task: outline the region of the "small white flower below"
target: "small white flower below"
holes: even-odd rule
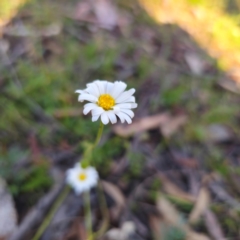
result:
[[[98,173],[95,168],[90,166],[86,168],[82,168],[82,166],[78,162],[74,167],[66,171],[66,180],[69,185],[72,186],[77,195],[85,191],[87,191],[89,190],[97,184],[98,180]]]
[[[135,91],[133,88],[125,92],[127,86],[124,82],[120,81],[115,81],[114,83],[100,80],[93,81],[95,82],[87,84],[87,88],[83,90],[76,90],[76,92],[80,94],[77,100],[81,102],[85,101],[89,101],[90,103],[85,104],[83,112],[86,116],[90,111],[92,114],[92,122],[97,121],[101,117],[102,123],[106,125],[109,121],[113,124],[117,122],[117,116],[121,121],[122,123],[127,122],[128,124],[132,123],[132,119],[134,116],[132,109],[137,107],[137,103],[135,103],[135,97],[131,95],[133,95]]]

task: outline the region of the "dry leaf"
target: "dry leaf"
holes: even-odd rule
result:
[[[60,34],[62,30],[62,26],[58,23],[54,23],[46,27],[42,30],[39,33],[40,36],[49,37],[56,36]]]
[[[165,137],[169,137],[175,133],[179,128],[180,127],[184,125],[187,121],[187,116],[183,115],[179,116],[178,116],[170,118],[169,121],[167,121],[161,124],[160,126],[161,132]]]
[[[169,194],[171,195],[190,202],[195,202],[196,198],[191,195],[185,192],[179,188],[174,184],[166,177],[162,174],[159,173],[158,176],[160,179],[163,186],[164,191]]]
[[[240,210],[240,202],[229,194],[224,188],[223,186],[216,182],[211,182],[213,183],[209,184],[210,190],[216,195],[218,199],[224,202],[230,206],[232,208]]]
[[[191,230],[188,230],[187,232],[187,236],[186,240],[210,240],[210,238],[203,234],[197,233]]]
[[[23,24],[21,23],[20,25],[19,23],[17,24],[8,26],[8,27],[4,29],[4,34],[9,35],[7,36],[25,37],[32,36],[36,35],[36,33],[28,28]]]
[[[7,192],[5,182],[4,180],[0,178],[0,239],[6,239],[16,230],[17,226],[17,216],[15,208],[13,201],[12,196]]]
[[[188,224],[181,220],[181,217],[177,209],[165,198],[161,195],[160,195],[157,200],[157,207],[161,214],[165,222],[173,226],[177,227],[183,231],[186,232],[187,238],[185,239],[190,240],[210,240],[208,237],[203,234],[197,233],[192,230],[188,225]]]
[[[153,129],[158,128],[160,127],[162,134],[166,137],[168,137],[175,133],[178,129],[181,126],[187,122],[187,118],[185,115],[177,116],[170,116],[170,114],[166,112],[164,113],[163,113],[151,116],[144,117],[140,119],[134,121],[132,124],[128,125],[119,125],[113,126],[113,131],[117,134],[123,137],[128,137],[136,133],[137,133]]]
[[[129,236],[135,232],[135,224],[131,221],[128,221],[124,222],[121,228],[114,228],[109,230],[105,235],[109,240],[128,240]]]
[[[94,18],[91,14],[92,6],[90,2],[91,1],[83,1],[79,2],[75,8],[74,19],[79,20],[90,22],[94,22]]]
[[[239,83],[228,79],[222,79],[218,82],[219,86],[220,86],[226,90],[227,90],[234,93],[240,94],[240,88]]]
[[[205,65],[205,63],[196,53],[192,52],[187,52],[185,55],[185,59],[192,73],[196,74],[197,75],[201,75],[204,71],[206,63]]]
[[[6,54],[8,51],[10,47],[10,45],[8,41],[3,39],[0,39],[0,55],[2,53]]]
[[[210,141],[217,142],[222,142],[231,140],[233,137],[233,135],[231,131],[225,125],[221,124],[213,124],[209,126],[208,126],[207,130],[208,138]]]
[[[86,227],[84,225],[84,220],[79,218],[76,218],[73,223],[66,235],[65,234],[64,239],[68,240],[71,239],[87,239],[87,234]]]
[[[180,165],[182,167],[186,168],[195,169],[199,167],[199,164],[197,160],[193,158],[183,157],[179,155],[175,154],[174,155],[174,161]]]
[[[163,113],[159,114],[142,118],[135,121],[132,124],[128,125],[119,125],[113,126],[113,131],[117,134],[123,137],[128,137],[136,133],[137,133],[152,129],[157,128],[162,124],[167,123],[165,122],[169,121],[170,115],[167,113]]]
[[[192,211],[189,218],[189,222],[193,223],[199,220],[200,216],[202,216],[208,208],[208,207],[210,203],[210,195],[208,189],[206,187],[202,187],[199,192],[196,202]]]
[[[111,211],[113,219],[118,219],[119,216],[125,206],[125,203],[126,201],[124,196],[120,190],[117,186],[109,182],[105,181],[101,181],[102,186],[105,192],[111,196],[115,201],[116,205],[113,207]]]
[[[112,30],[117,24],[118,17],[116,8],[110,0],[94,0],[93,5],[95,14],[97,18],[97,22],[99,23],[100,27],[110,30]]]
[[[175,207],[164,197],[163,196],[159,196],[156,203],[157,207],[165,221],[170,224],[174,226],[181,227],[182,227],[182,223],[180,214],[179,213]]]
[[[62,30],[62,26],[60,24],[56,23],[54,23],[48,26],[41,29],[31,29],[21,23],[22,24],[16,24],[12,26],[10,26],[4,29],[4,33],[7,35],[17,37],[24,37],[33,36],[42,37],[40,36],[49,37],[56,36],[60,34]]]
[[[155,240],[159,239],[161,235],[161,230],[160,226],[163,225],[163,222],[161,218],[154,215],[151,215],[149,219],[151,229],[153,233],[154,239]]]
[[[215,215],[211,210],[206,210],[204,214],[205,224],[208,231],[211,236],[216,240],[222,240],[226,239],[221,228],[219,223],[218,220]]]

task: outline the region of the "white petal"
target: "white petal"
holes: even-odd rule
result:
[[[98,107],[94,109],[93,108],[92,113],[93,117],[95,115],[99,115],[103,113],[104,111],[104,109],[100,107]]]
[[[101,114],[92,116],[92,122],[93,122],[97,121],[100,116],[100,115]]]
[[[136,103],[131,103],[131,108],[137,108],[138,104]]]
[[[113,108],[118,108],[123,109],[121,108],[125,109],[128,109],[137,108],[138,104],[136,103],[120,103],[122,104],[118,104]]]
[[[122,107],[124,109],[131,109],[132,108],[132,104],[134,103],[120,103],[122,104],[118,104],[114,107],[116,107],[120,108],[121,111]]]
[[[86,84],[87,87],[89,87],[93,85],[95,83],[93,82]]]
[[[88,94],[84,94],[86,93],[79,95],[78,101],[84,101],[85,100],[93,102],[97,102],[97,98],[95,96]]]
[[[87,88],[86,91],[92,95],[98,98],[100,94],[99,93],[98,86],[97,88],[96,84],[93,84]]]
[[[117,105],[113,107],[114,113],[116,113],[120,111],[120,107],[118,107]]]
[[[72,168],[66,171],[66,180],[69,185],[72,186],[77,195],[87,190],[96,185],[99,177],[98,178],[98,174],[95,168],[91,167],[88,167],[83,169],[79,163]],[[82,181],[80,181],[78,177],[81,173],[87,174],[86,175],[86,179]]]
[[[118,113],[122,115],[120,116],[123,117],[126,121],[128,124],[132,123],[132,119],[126,114],[123,112]],[[119,115],[118,114],[118,116],[119,116]]]
[[[128,115],[132,118],[134,117],[134,114],[132,110],[126,109],[121,109],[121,112],[126,113]]]
[[[121,81],[117,81],[113,83],[115,84],[114,85],[112,89],[111,96],[113,96],[115,99],[125,90],[127,85],[123,82]]]
[[[111,93],[114,86],[114,84],[110,82],[106,82],[106,84],[105,88],[106,86],[105,93],[110,94]]]
[[[119,112],[115,114],[120,118],[121,123],[124,123],[125,121],[125,119],[123,113]]]
[[[82,169],[81,165],[78,161],[74,166],[73,170],[74,170],[78,173],[80,173],[78,172],[82,170]]]
[[[99,91],[100,96],[101,95],[105,93],[105,83],[101,81],[98,80],[94,82],[97,86]]]
[[[105,125],[109,123],[109,119],[107,113],[105,112],[104,111],[101,115],[101,120],[104,125]]]
[[[100,80],[97,80],[91,83],[88,83],[87,85],[87,89],[92,88],[95,90],[91,90],[95,92],[97,98],[98,96],[99,98],[100,94],[99,89],[97,84],[95,83]]]
[[[88,178],[92,180],[93,179],[98,178],[98,174],[95,168],[90,166],[90,168],[89,166],[86,170],[88,175],[92,177],[90,178]]]
[[[116,116],[113,111],[108,111],[106,112],[108,116],[108,117],[110,120],[112,124],[114,124],[118,121],[117,120]]]
[[[128,98],[121,103],[133,103],[131,102],[135,103],[135,97],[131,96],[132,97]]]
[[[83,112],[85,115],[89,113],[89,112],[95,108],[99,107],[95,104],[93,103],[88,103],[84,105],[84,109]]]
[[[126,91],[119,95],[116,99],[116,103],[122,103],[123,102],[127,99],[131,97],[131,96],[135,91],[135,89],[131,89],[127,91]]]
[[[86,92],[83,90],[76,90],[75,93],[80,93],[81,94]]]

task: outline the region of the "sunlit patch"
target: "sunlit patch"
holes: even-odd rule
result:
[[[12,1],[6,0],[1,0],[0,3],[0,27],[2,27],[8,23],[11,19],[12,18],[17,14],[18,10],[24,3],[28,1],[29,0],[10,0]],[[0,32],[0,36],[1,34],[3,32]]]
[[[115,101],[113,97],[108,94],[102,94],[99,98],[97,104],[105,110],[109,110],[112,109],[115,104]]]
[[[212,1],[206,0],[189,0],[167,1],[161,0],[157,1],[153,0],[139,0],[140,3],[148,13],[152,17],[160,23],[176,24],[189,33],[202,47],[206,49],[209,55],[217,59],[218,65],[222,70],[227,71],[230,76],[236,81],[240,82],[240,72],[235,70],[240,69],[240,27],[236,16],[228,13],[225,9],[228,9],[226,3],[230,1],[222,1],[216,0]]]
[[[81,173],[78,175],[78,179],[81,181],[82,181],[86,180],[87,176],[85,173]]]

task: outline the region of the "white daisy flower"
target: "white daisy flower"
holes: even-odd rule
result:
[[[89,101],[90,103],[85,104],[83,112],[86,116],[91,110],[92,116],[92,121],[97,121],[101,117],[102,123],[106,125],[109,121],[113,124],[117,122],[117,118],[118,116],[122,123],[127,122],[128,124],[132,123],[132,119],[134,116],[132,109],[137,107],[137,103],[135,103],[135,98],[133,95],[136,89],[132,89],[125,91],[127,85],[121,81],[115,81],[114,83],[106,81],[101,80],[97,80],[93,82],[88,84],[87,83],[87,88],[83,90],[77,90],[76,92],[80,94],[77,100],[81,102],[85,101]]]
[[[76,193],[77,194],[79,194],[85,191],[89,190],[97,184],[98,180],[98,173],[95,168],[90,166],[86,168],[82,168],[82,167],[78,162],[74,167],[66,171],[66,180],[68,184],[72,186]]]

